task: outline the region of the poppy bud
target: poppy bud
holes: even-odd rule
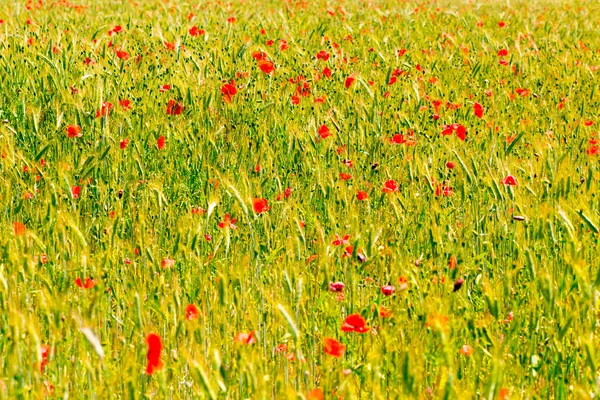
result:
[[[123,190],[121,190],[123,189],[119,190],[118,194],[118,198],[121,199],[123,195]]]
[[[453,291],[455,292],[459,290],[462,286],[464,282],[465,281],[461,278],[460,278],[455,281]]]

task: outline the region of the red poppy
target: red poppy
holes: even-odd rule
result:
[[[205,32],[203,29],[199,29],[197,26],[193,26],[193,27],[189,29],[189,35],[195,37],[200,36],[205,34]]]
[[[80,137],[82,136],[81,132],[82,130],[80,126],[76,125],[68,125],[66,129],[68,137],[71,138]]]
[[[361,315],[357,314],[352,314],[347,317],[341,327],[344,332],[350,332],[365,333],[369,331],[369,327],[366,326],[366,321]]]
[[[515,91],[517,94],[523,97],[525,97],[529,95],[530,94],[530,90],[529,89],[521,88],[516,88]]]
[[[451,269],[451,270],[456,268],[458,263],[457,260],[457,258],[453,255],[452,255],[449,260],[449,269]]]
[[[500,57],[504,57],[508,55],[508,50],[506,49],[500,49],[498,52],[498,56]]]
[[[592,120],[586,120],[588,121],[584,121],[584,125],[588,127],[593,125],[594,123],[594,121]]]
[[[501,182],[502,184],[512,186],[516,186],[517,184],[516,178],[513,176],[511,175],[507,175]]]
[[[449,169],[454,169],[455,167],[455,166],[454,162],[450,161],[449,160],[446,164],[446,167]]]
[[[128,146],[129,140],[128,138],[123,138],[125,139],[121,140],[119,145],[120,147],[120,149],[124,149]]]
[[[346,78],[345,82],[345,86],[347,89],[352,85],[355,80],[356,79],[352,76],[350,76]]]
[[[71,188],[71,193],[73,198],[75,199],[79,198],[80,194],[81,187],[79,186],[74,186],[72,187]]]
[[[266,60],[259,60],[257,64],[258,64],[258,66],[261,70],[262,71],[267,74],[271,74],[275,71],[275,67],[273,62]]]
[[[325,125],[321,125],[318,130],[318,134],[324,139],[330,136],[331,136],[331,134],[329,128]]]
[[[288,43],[285,39],[281,39],[279,49],[281,50],[279,51],[284,51],[288,49],[289,48]]]
[[[230,218],[230,214],[225,214],[224,219],[223,221],[218,223],[218,227],[222,229],[227,228],[236,229],[236,226],[233,224],[238,220],[236,219],[232,219]]]
[[[89,277],[88,276],[83,283],[80,277],[76,278],[75,283],[78,287],[87,289],[92,288],[95,286],[95,281]]]
[[[320,60],[326,61],[329,59],[330,55],[327,51],[323,50],[322,50],[317,53],[316,58]]]
[[[268,202],[266,199],[262,198],[257,198],[253,199],[253,208],[255,213],[260,214],[265,212],[269,210],[271,208],[268,206]]]
[[[322,389],[321,388],[317,388],[309,391],[307,395],[307,400],[324,400],[324,394]]]
[[[234,341],[238,343],[246,345],[250,345],[256,342],[255,333],[255,331],[252,331],[248,333],[242,332],[238,333],[234,338]]]
[[[21,236],[25,234],[26,232],[26,227],[22,222],[18,222],[18,221],[13,223],[13,230],[15,235],[17,236]]]
[[[199,309],[193,304],[189,304],[186,308],[186,314],[185,319],[188,320],[194,320],[198,318],[199,316]]]
[[[402,144],[406,143],[407,140],[405,139],[404,135],[400,134],[395,134],[391,139],[390,137],[390,142],[394,144]]]
[[[262,51],[255,51],[252,55],[252,56],[256,61],[267,60],[268,57],[266,53]]]
[[[478,118],[482,118],[484,113],[484,109],[482,105],[481,104],[476,102],[475,104],[474,102],[474,113]]]
[[[586,151],[586,153],[590,156],[594,156],[600,154],[600,149],[599,147],[595,145],[591,145]]]
[[[171,86],[172,85],[166,84],[164,85],[162,85],[159,89],[160,92],[165,92],[170,90]]]
[[[381,288],[382,295],[388,296],[392,295],[395,291],[396,290],[394,286],[392,285],[386,285]]]
[[[131,101],[126,99],[123,99],[119,101],[119,103],[125,111],[131,109]]]
[[[387,180],[384,184],[382,191],[385,193],[392,193],[397,192],[399,191],[399,187],[396,181],[394,180]]]
[[[160,150],[164,149],[165,145],[165,138],[164,136],[160,136],[157,140],[157,148]]]
[[[236,18],[234,17],[229,17],[227,20],[228,23],[232,24],[236,22]]]
[[[344,287],[345,287],[344,283],[340,282],[330,282],[329,287],[330,291],[338,293],[341,292],[343,292]]]
[[[357,193],[357,199],[361,201],[363,201],[367,199],[368,197],[368,193],[364,191],[359,190]]]
[[[499,21],[498,24],[499,27],[502,28],[506,25],[505,22],[501,21]]]
[[[298,105],[300,102],[300,97],[297,95],[292,95],[291,99],[291,103],[294,105]]]
[[[173,100],[169,100],[167,107],[166,112],[169,115],[180,115],[184,108],[182,104]]]
[[[173,267],[175,264],[175,260],[171,258],[168,257],[161,260],[161,268],[165,269]]]
[[[386,318],[391,316],[392,310],[387,308],[386,307],[382,305],[379,309],[379,314],[382,318]]]
[[[148,347],[147,358],[147,362],[146,373],[150,375],[158,371],[163,368],[164,364],[160,359],[162,348],[162,344],[161,339],[158,335],[154,333],[149,333],[146,338],[146,342]]]
[[[323,341],[324,349],[325,353],[334,357],[338,358],[342,356],[345,352],[346,346],[342,344],[336,340],[332,338],[324,338]]]
[[[337,234],[335,234],[336,238],[332,243],[334,246],[338,246],[346,244],[350,243],[349,242],[350,235],[345,235],[343,239]]]
[[[121,59],[126,60],[129,58],[129,54],[127,52],[119,50],[117,50],[116,53],[117,57]]]
[[[327,67],[326,66],[323,70],[323,74],[326,78],[330,78],[332,74],[332,71]]]
[[[46,365],[48,364],[50,351],[50,346],[48,345],[41,345],[39,349],[39,354],[41,361],[40,366],[40,370],[43,374]]]
[[[352,175],[345,173],[340,173],[340,177],[339,175],[340,180],[347,180],[345,181],[352,179]]]
[[[463,141],[466,139],[466,135],[467,133],[466,129],[463,125],[459,124],[454,124],[450,125],[445,125],[443,128],[442,135],[452,135],[454,132],[458,138]]]
[[[113,105],[109,102],[103,102],[102,105],[101,109],[96,111],[96,118],[105,117],[107,117],[113,107]]]
[[[225,102],[229,102],[232,100],[232,96],[236,94],[237,92],[236,87],[232,84],[227,83],[229,84],[224,84],[221,89],[221,93],[223,94],[223,99]]]

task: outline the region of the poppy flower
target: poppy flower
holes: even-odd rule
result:
[[[590,156],[594,156],[600,154],[600,149],[599,147],[595,145],[591,145],[586,151],[586,153]]]
[[[477,117],[481,119],[482,118],[484,113],[484,109],[482,105],[481,104],[476,102],[475,104],[474,102],[474,113]]]
[[[81,132],[82,130],[80,126],[76,125],[69,125],[68,127],[67,125],[66,131],[69,138],[81,137],[82,136]]]
[[[369,327],[366,326],[366,321],[361,315],[357,314],[352,314],[347,317],[341,327],[344,332],[350,332],[365,333],[369,331]]]
[[[501,182],[502,184],[512,186],[516,186],[517,184],[516,178],[513,176],[511,175],[507,175]]]
[[[327,51],[323,50],[322,50],[317,53],[316,58],[320,60],[326,61],[329,59],[330,55]]]
[[[173,267],[175,264],[175,260],[171,258],[167,257],[168,258],[164,258],[161,262],[161,268],[165,269]]]
[[[253,199],[253,208],[255,213],[260,214],[265,212],[269,210],[271,208],[268,206],[268,202],[266,199],[260,198],[257,198]]]
[[[288,49],[289,48],[288,43],[285,39],[281,39],[279,47],[280,51],[284,51]]]
[[[13,223],[13,230],[15,235],[17,236],[21,236],[25,234],[26,232],[26,227],[22,222],[18,222],[18,221]]]
[[[504,57],[508,55],[508,50],[506,49],[500,49],[498,52],[498,56],[500,57]]]
[[[126,99],[123,99],[119,101],[119,103],[125,111],[130,110],[131,108],[131,101]]]
[[[196,26],[191,27],[188,32],[190,36],[195,37],[200,36],[205,34],[205,31],[202,29],[200,29]]]
[[[164,364],[160,359],[160,357],[162,350],[162,344],[160,336],[154,333],[149,333],[146,338],[146,342],[148,347],[147,358],[147,362],[146,373],[151,376],[153,373],[158,371],[163,368]]]
[[[348,76],[345,81],[345,86],[347,90],[351,85],[352,85],[355,80],[356,79],[352,76]]]
[[[446,163],[446,167],[451,170],[455,168],[455,163],[451,161],[449,161]]]
[[[502,28],[506,25],[505,22],[501,21],[499,21],[498,24],[499,27]]]
[[[340,293],[338,292],[343,292],[344,287],[345,287],[344,283],[340,282],[330,282],[329,287],[330,291],[333,292]]]
[[[330,78],[332,74],[332,71],[327,67],[326,66],[323,70],[323,74],[326,78]]]
[[[123,138],[125,139],[121,140],[119,145],[120,147],[120,149],[124,149],[128,146],[129,140],[128,138]]]
[[[229,17],[227,20],[228,23],[232,24],[236,22],[236,18],[234,17]]]
[[[401,134],[396,134],[390,138],[390,142],[393,144],[403,144],[407,142],[406,138]]]
[[[188,320],[194,320],[198,318],[199,316],[199,309],[193,304],[189,304],[186,308],[186,314],[185,319]]]
[[[48,364],[50,351],[50,346],[48,345],[41,345],[39,349],[39,356],[41,360],[40,366],[40,370],[43,374],[46,365]]]
[[[72,187],[71,188],[71,193],[73,198],[76,199],[80,197],[80,193],[81,187],[79,186],[74,186]]]
[[[252,56],[257,62],[263,60],[267,60],[267,56],[268,57],[266,53],[262,51],[257,51],[253,52]]]
[[[170,90],[171,89],[171,85],[167,84],[163,85],[159,88],[160,93],[161,92],[165,92]]]
[[[336,238],[332,243],[334,246],[338,246],[346,244],[350,243],[349,242],[350,235],[346,235],[342,238],[337,234],[335,234]]]
[[[108,102],[103,102],[102,105],[101,109],[96,111],[96,118],[105,117],[107,117],[113,107],[112,103]]]
[[[330,132],[329,128],[325,125],[321,125],[318,130],[318,134],[324,139],[332,135]]]
[[[257,64],[258,64],[258,66],[261,70],[262,71],[267,74],[271,74],[275,71],[275,67],[273,62],[266,60],[259,60]]]
[[[594,121],[592,120],[586,120],[585,122],[584,120],[584,125],[588,127],[593,125],[594,123]]]
[[[399,187],[396,181],[394,180],[387,180],[384,184],[382,191],[385,193],[392,193],[397,192],[399,191]]]
[[[255,333],[255,331],[252,331],[248,333],[242,332],[238,333],[234,338],[234,341],[240,344],[249,345],[250,345],[256,342]]]
[[[75,283],[78,287],[88,289],[93,288],[95,285],[95,281],[89,277],[88,276],[83,283],[80,277],[76,278]]]
[[[164,136],[160,136],[157,140],[157,146],[158,150],[160,150],[164,149],[165,145],[165,138]]]
[[[221,93],[223,94],[223,99],[226,103],[231,101],[233,96],[237,93],[236,87],[232,84],[227,83],[229,84],[224,84],[221,89]]]
[[[449,259],[449,269],[451,269],[451,270],[456,268],[458,263],[457,260],[457,259],[453,254]]]
[[[292,95],[291,99],[291,103],[294,105],[298,105],[300,102],[300,97],[297,95]]]
[[[167,107],[166,112],[169,115],[180,115],[184,108],[182,104],[173,100],[169,100]]]
[[[116,54],[119,59],[127,60],[129,58],[129,54],[127,52],[119,50],[118,51],[117,49]]]
[[[464,283],[464,279],[460,278],[456,280],[453,287],[453,292],[457,292],[462,287]]]
[[[342,344],[336,340],[332,338],[323,338],[323,344],[325,353],[334,357],[338,358],[342,356],[345,352],[346,346]]]
[[[232,219],[230,218],[230,214],[225,214],[224,219],[223,221],[218,223],[218,227],[222,229],[227,228],[236,229],[236,226],[233,224],[238,220],[236,219]]]
[[[381,288],[382,295],[388,296],[392,295],[395,291],[395,287],[391,285],[386,285]]]
[[[368,193],[364,191],[359,190],[357,193],[357,198],[359,201],[363,201],[367,199],[368,197]]]
[[[445,125],[443,128],[442,135],[451,135],[456,132],[456,136],[463,142],[466,138],[466,133],[467,133],[466,129],[463,125],[459,124],[454,124],[450,125]]]
[[[383,318],[387,318],[391,316],[392,310],[387,308],[386,307],[382,305],[379,309],[379,316],[381,316]]]
[[[459,349],[458,353],[465,356],[469,357],[469,356],[473,355],[474,351],[473,347],[470,346],[465,344]]]
[[[345,173],[340,173],[340,177],[339,175],[340,180],[342,180],[346,181],[352,179],[352,175]]]
[[[530,94],[530,90],[523,88],[518,88],[514,91],[519,95],[523,97],[525,97],[529,95]]]
[[[317,388],[309,391],[307,395],[307,400],[323,400],[324,398],[324,394],[322,389],[321,388]]]

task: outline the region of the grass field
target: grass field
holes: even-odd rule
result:
[[[65,398],[348,399],[442,398],[450,399],[590,398],[600,394],[600,260],[599,126],[600,4],[595,1],[313,1],[237,0],[229,2],[16,0],[0,2],[0,316],[0,393],[3,398]]]

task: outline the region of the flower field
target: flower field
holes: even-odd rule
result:
[[[14,0],[0,3],[0,392],[0,398],[155,399],[469,399],[592,398],[600,394],[600,184],[600,94],[597,77],[600,66],[600,3],[593,1],[514,1],[252,0],[212,1],[140,0]]]

